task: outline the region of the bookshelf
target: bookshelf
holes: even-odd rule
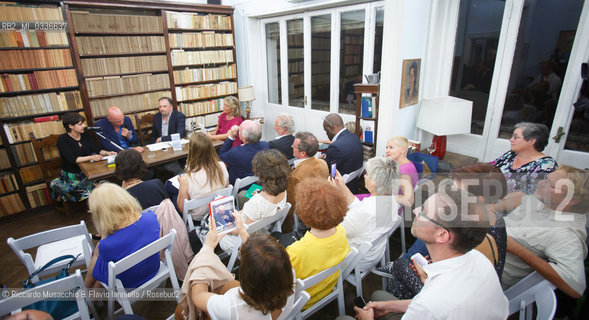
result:
[[[226,6],[131,0],[90,1],[82,0],[49,0],[40,5],[38,1],[23,0],[19,2],[0,3],[0,21],[31,22],[28,29],[0,33],[0,188],[0,217],[47,204],[50,200],[30,142],[30,132],[39,138],[52,134],[64,133],[60,118],[61,113],[72,111],[83,112],[89,125],[106,115],[106,108],[116,104],[127,114],[157,111],[157,100],[163,96],[171,97],[175,107],[193,120],[201,116],[205,125],[214,125],[224,97],[237,93],[237,74],[233,19],[233,8]],[[30,27],[40,21],[41,28]],[[52,31],[46,29],[50,23]]]
[[[356,96],[356,135],[362,136],[362,142],[364,154],[364,159],[366,160],[375,156],[378,124],[379,91],[379,84],[354,84],[354,93]],[[364,130],[369,127],[372,129],[372,141],[370,142],[370,137]],[[367,114],[367,106],[369,106],[371,110],[371,114]]]
[[[177,108],[187,116],[187,131],[195,127],[197,122],[207,126],[212,124],[211,119],[222,111],[224,97],[237,94],[237,74],[232,12],[209,13],[166,11],[165,16],[167,38],[170,50],[169,58],[172,77],[173,98],[177,103]]]
[[[50,134],[65,132],[58,117],[60,113],[74,110],[79,111],[83,109],[76,70],[68,35],[66,31],[67,24],[64,18],[62,3],[56,1],[48,1],[39,6],[33,2],[0,2],[0,21],[12,23],[14,30],[0,33],[0,121],[2,145],[0,149],[0,216],[6,216],[49,203],[50,199],[47,186],[42,180],[42,174],[36,159],[29,136],[31,132],[37,137],[44,137]]]

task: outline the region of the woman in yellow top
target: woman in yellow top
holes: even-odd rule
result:
[[[297,217],[311,229],[302,238],[286,248],[290,258],[292,266],[295,271],[297,278],[304,279],[340,263],[346,256],[350,250],[344,228],[340,224],[343,220],[347,210],[346,202],[343,194],[334,186],[325,179],[311,178],[299,183],[296,188]],[[306,290],[311,297],[303,309],[307,309],[331,292],[336,284],[339,272],[320,282],[314,286]]]

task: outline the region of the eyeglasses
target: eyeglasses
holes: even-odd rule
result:
[[[421,207],[419,207],[417,211],[418,215],[418,217],[423,218],[435,224],[449,232],[448,228],[439,222],[428,216],[423,213],[423,208]]]

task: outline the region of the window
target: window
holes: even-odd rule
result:
[[[266,33],[266,46],[268,90],[268,102],[271,103],[282,104],[280,78],[281,80],[280,67],[280,38],[279,23],[275,22],[273,23],[269,23],[265,25]]]
[[[362,76],[363,72],[362,68],[363,62],[364,38],[364,19],[365,15],[364,10],[354,10],[356,11],[342,12],[341,17],[340,52],[340,57],[339,112],[347,114],[355,114],[356,104],[353,84],[362,83]]]
[[[329,111],[330,101],[330,90],[331,44],[331,14],[317,16],[311,17],[311,61],[312,65],[311,70],[311,83],[312,87],[311,91],[312,99],[311,109],[318,110]]]
[[[288,62],[288,80],[289,88],[288,92],[289,96],[289,106],[304,107],[304,70],[303,37],[303,19],[287,20]]]

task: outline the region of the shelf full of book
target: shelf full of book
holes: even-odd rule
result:
[[[237,94],[237,73],[232,11],[221,14],[182,13],[175,11],[165,11],[165,17],[167,38],[170,48],[169,60],[172,77],[173,97],[177,104],[177,108],[189,118],[198,116],[198,119],[188,119],[187,121],[196,121],[205,126],[215,114],[222,111],[224,97]]]
[[[354,92],[356,95],[356,135],[361,136],[364,154],[364,159],[366,160],[375,156],[378,124],[379,89],[379,84],[354,84]]]
[[[29,136],[30,132],[39,138],[50,134],[64,132],[58,114],[72,110],[82,110],[78,81],[69,38],[66,29],[67,24],[63,14],[63,8],[58,1],[49,1],[41,5],[29,2],[23,3],[0,3],[0,21],[7,22],[15,26],[14,30],[0,32],[0,48],[2,57],[0,63],[0,134],[3,146],[0,150],[0,216],[5,216],[49,203],[40,199],[38,193],[47,193],[47,185],[42,180],[43,175],[38,165]],[[34,121],[43,118],[50,118],[42,121]],[[36,201],[33,194],[37,192]],[[30,187],[37,184],[34,190]]]

